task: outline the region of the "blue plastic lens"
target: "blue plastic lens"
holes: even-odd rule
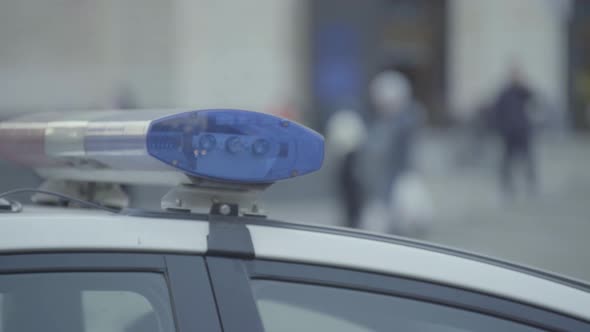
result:
[[[252,183],[267,183],[282,179],[305,174],[318,170],[323,162],[324,142],[321,135],[299,124],[267,114],[238,110],[220,110],[195,111],[177,114],[153,121],[147,133],[147,150],[150,155],[193,176],[225,181]]]
[[[216,141],[215,136],[214,136],[210,134],[202,135],[199,139],[199,145],[200,149],[207,151],[212,150],[216,145]]]
[[[257,139],[252,145],[252,151],[254,154],[259,156],[264,155],[269,151],[270,147],[270,142],[265,139]]]
[[[227,151],[233,154],[240,153],[243,149],[241,138],[237,136],[234,136],[229,138],[226,141],[226,147]]]

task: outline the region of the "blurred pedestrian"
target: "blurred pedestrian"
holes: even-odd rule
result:
[[[525,83],[522,78],[521,71],[517,66],[511,70],[509,83],[501,90],[496,100],[494,107],[494,125],[501,139],[503,150],[500,167],[500,182],[503,192],[509,197],[513,195],[514,191],[514,170],[516,165],[520,162],[524,164],[530,193],[535,192],[537,183],[536,176],[536,165],[534,160],[532,151],[533,139],[533,130],[532,121],[527,111],[527,107],[533,96],[531,90]]]
[[[131,86],[122,84],[116,92],[114,100],[114,109],[137,109],[138,105],[135,94]]]
[[[583,69],[578,71],[577,75],[576,86],[576,93],[578,97],[582,104],[583,110],[583,123],[590,124],[590,67]]]
[[[412,90],[409,80],[402,74],[396,71],[385,71],[378,74],[370,84],[370,95],[375,111],[368,137],[368,143],[364,147],[364,170],[363,175],[372,197],[376,201],[376,205],[384,205],[385,209],[377,208],[386,211],[393,211],[400,208],[400,181],[405,175],[409,175],[413,169],[412,156],[415,144],[416,135],[422,121],[423,110],[419,103],[412,97]],[[396,214],[388,212],[386,218],[389,223],[388,230],[395,232],[395,226],[405,223],[399,220],[393,220]]]
[[[359,149],[365,142],[367,133],[365,125],[363,120],[357,112],[350,110],[342,110],[335,113],[329,120],[326,129],[330,151],[336,162],[336,167],[338,168],[336,180],[342,208],[345,212],[346,221],[345,226],[355,228],[359,227],[359,219],[364,200],[363,190],[359,173]]]

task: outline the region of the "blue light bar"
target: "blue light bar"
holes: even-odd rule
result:
[[[179,113],[152,121],[147,132],[147,153],[154,157],[190,175],[222,181],[249,183],[269,183],[283,179],[303,175],[317,170],[322,166],[324,151],[324,142],[321,135],[297,123],[267,114],[240,110],[214,109]]]

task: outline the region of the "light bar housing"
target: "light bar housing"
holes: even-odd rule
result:
[[[123,110],[38,114],[0,123],[0,157],[34,168],[43,178],[96,182],[129,183],[174,185],[181,183],[191,183],[193,178],[202,178],[215,181],[247,184],[272,182],[317,171],[323,162],[324,142],[321,135],[295,122],[268,114],[232,109],[212,109],[195,111],[169,110],[121,111]]]

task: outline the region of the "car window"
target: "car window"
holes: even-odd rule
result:
[[[263,280],[252,280],[253,291],[263,324],[267,332],[324,331],[358,332],[375,331],[394,331],[485,332],[499,331],[518,332],[532,332],[541,330],[514,322],[452,307],[410,299],[341,288]]]
[[[161,274],[153,273],[62,272],[56,273],[6,274],[0,276],[0,332],[34,331],[87,332],[161,332],[175,331],[170,300],[165,279]]]

